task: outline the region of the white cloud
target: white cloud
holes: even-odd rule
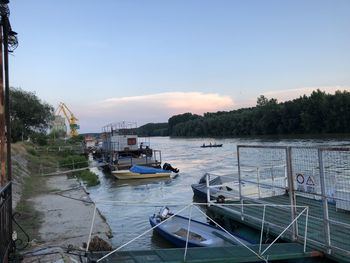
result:
[[[140,125],[149,122],[166,122],[171,116],[187,112],[202,114],[206,112],[213,112],[223,110],[229,110],[233,108],[234,104],[231,97],[213,93],[189,92],[169,92],[138,96],[109,98],[105,100],[97,102],[91,105],[84,106],[78,110],[81,127],[83,131],[100,131],[102,126],[108,123],[122,121],[136,121]]]
[[[233,101],[231,97],[221,95],[214,93],[188,92],[168,92],[164,93],[154,94],[149,95],[128,97],[116,98],[110,98],[105,100],[100,103],[102,108],[117,107],[121,105],[136,105],[140,108],[147,105],[153,104],[153,107],[157,108],[161,106],[161,108],[172,109],[178,112],[181,111],[191,112],[200,114],[208,111],[228,109],[233,107]]]
[[[256,97],[246,100],[238,100],[234,103],[232,97],[213,93],[191,92],[171,92],[137,96],[109,98],[105,100],[77,107],[75,112],[79,120],[82,132],[95,131],[101,131],[101,128],[108,123],[123,121],[135,121],[140,125],[150,122],[166,122],[171,116],[187,112],[202,114],[206,112],[214,112],[222,110],[230,110],[245,107],[251,107],[256,105],[256,99],[259,95],[263,95],[269,98],[275,98],[280,102],[291,100],[303,95],[309,95],[315,90],[319,89],[332,94],[338,90],[345,90],[350,91],[350,86],[323,86],[319,87],[307,87],[292,89],[268,91],[261,94],[257,94]]]

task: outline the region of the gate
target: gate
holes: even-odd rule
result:
[[[12,195],[11,182],[9,182],[4,188],[0,189],[0,262],[7,262],[7,260],[11,246],[12,240]]]

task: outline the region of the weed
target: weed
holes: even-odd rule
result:
[[[94,173],[88,170],[83,170],[77,174],[77,177],[81,179],[88,187],[94,186],[100,184],[100,182],[97,175]]]

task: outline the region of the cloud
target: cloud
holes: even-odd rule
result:
[[[318,89],[327,93],[333,94],[338,90],[345,91],[343,90],[350,91],[350,86],[342,86],[340,85],[336,86],[325,86],[307,87],[292,89],[269,91],[268,91],[261,94],[269,98],[275,98],[280,102],[282,102],[298,98],[299,97],[305,95],[309,95],[314,91]]]
[[[233,107],[233,101],[231,97],[227,96],[220,95],[216,93],[207,93],[207,94],[199,92],[168,92],[164,93],[154,94],[149,95],[106,99],[106,100],[101,102],[102,108],[117,107],[121,105],[134,105],[140,108],[147,105],[154,105],[151,107],[159,108],[159,107],[170,110],[176,112],[190,112],[200,114],[210,111],[214,111],[228,109]]]
[[[162,93],[138,96],[108,98],[108,99],[89,105],[82,106],[78,111],[81,124],[82,130],[101,130],[101,127],[111,122],[128,121],[136,121],[140,125],[150,122],[166,122],[171,116],[187,112],[202,114],[206,112],[214,112],[222,110],[228,110],[233,109],[234,103],[231,97],[222,95],[215,93],[189,92],[168,92]]]
[[[212,112],[230,110],[245,107],[251,107],[256,105],[256,99],[259,95],[263,95],[269,98],[275,98],[280,102],[291,100],[303,95],[309,95],[315,90],[319,89],[331,94],[338,90],[345,90],[350,91],[350,86],[319,86],[317,87],[307,87],[291,89],[268,91],[257,95],[253,98],[245,100],[238,100],[234,102],[230,96],[221,95],[216,93],[188,92],[171,92],[152,94],[139,96],[119,97],[110,98],[97,102],[76,107],[76,112],[82,132],[101,131],[102,127],[111,122],[130,121],[136,122],[140,125],[151,122],[166,122],[171,116],[187,112],[202,114],[206,112]]]

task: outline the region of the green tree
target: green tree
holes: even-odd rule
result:
[[[20,140],[26,139],[32,135],[38,133],[45,133],[50,123],[53,118],[53,107],[47,103],[42,101],[37,97],[35,93],[31,92],[25,91],[19,88],[10,88],[10,107],[11,129],[11,135],[13,143]]]

